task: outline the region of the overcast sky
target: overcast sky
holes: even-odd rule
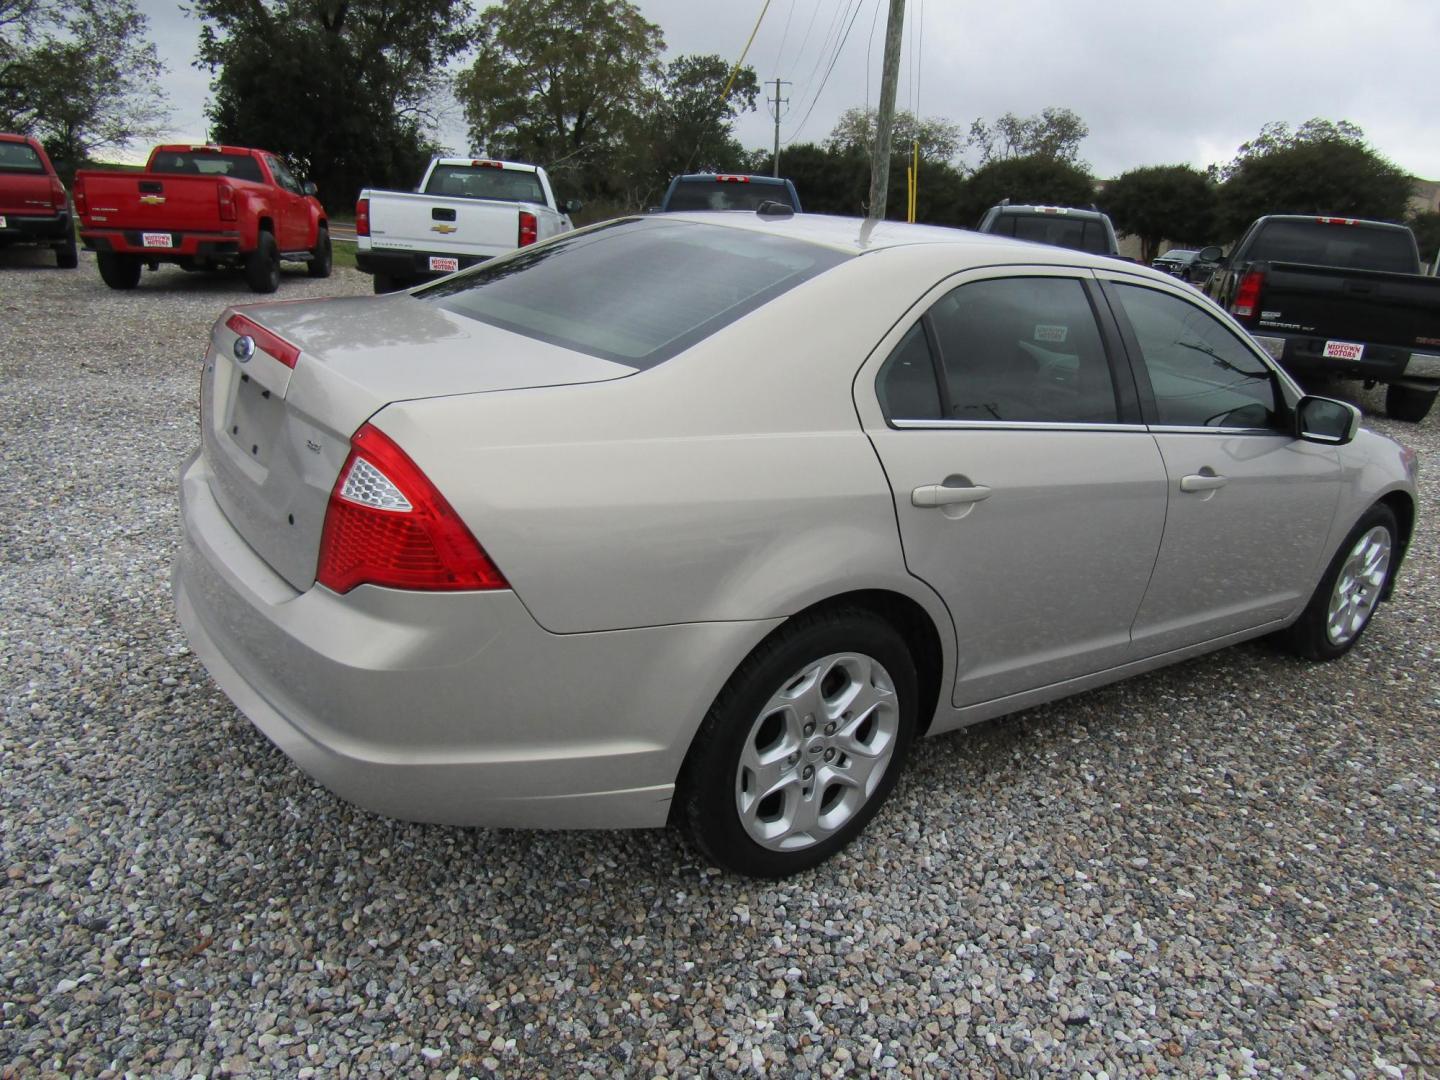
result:
[[[1101,178],[1141,165],[1224,162],[1267,121],[1301,122],[1315,116],[1358,123],[1373,146],[1413,175],[1440,180],[1440,53],[1440,3],[1431,0],[1209,0],[1204,4],[1145,0],[908,0],[898,106],[960,122],[1059,106],[1077,111],[1091,129],[1080,155]],[[772,0],[746,60],[762,79],[786,78],[781,142],[823,140],[844,108],[877,102],[887,0]],[[738,57],[766,0],[637,0],[644,15],[661,26],[670,53],[717,52],[729,59]],[[174,0],[138,0],[169,70],[166,83],[173,109],[173,138],[203,139],[209,74],[193,69],[199,26]],[[746,147],[771,146],[774,126],[764,106],[737,123],[737,136]],[[440,132],[454,150],[467,151],[464,120],[456,112]]]

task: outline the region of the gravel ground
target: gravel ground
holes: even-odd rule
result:
[[[0,1002],[0,1075],[595,1075],[1084,1075],[1305,1073],[1358,1076],[1440,1073],[1440,845],[1439,491],[1440,415],[1417,427],[1372,420],[1418,449],[1427,479],[1421,525],[1397,595],[1345,661],[1310,667],[1255,643],[919,746],[893,800],[852,849],[816,872],[773,886],[718,875],[672,832],[542,834],[424,827],[382,820],[340,802],[300,773],[231,707],[184,645],[166,587],[176,536],[175,470],[196,439],[197,358],[208,326],[225,303],[253,299],[236,281],[161,271],[129,295],[105,290],[88,255],[74,273],[50,270],[48,255],[0,254],[0,607]],[[343,269],[325,283],[287,275],[280,297],[368,291],[368,278]]]

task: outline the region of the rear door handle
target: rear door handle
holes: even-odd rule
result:
[[[1217,474],[1207,468],[1198,473],[1183,476],[1180,481],[1180,490],[1189,493],[1211,491],[1224,487],[1228,482],[1228,477]]]
[[[936,507],[952,505],[976,503],[990,497],[992,488],[982,485],[954,487],[938,484],[919,486],[912,491],[912,505],[919,507]]]

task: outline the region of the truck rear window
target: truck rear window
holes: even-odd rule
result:
[[[44,167],[37,153],[28,144],[5,141],[0,141],[0,171],[16,173],[44,173]]]
[[[657,217],[612,221],[479,266],[413,294],[455,313],[530,337],[637,368],[649,368],[670,358],[805,281],[850,258],[848,254],[811,243],[744,230]]]
[[[1261,225],[1246,257],[1255,261],[1291,262],[1350,269],[1383,271],[1414,274],[1419,270],[1417,253],[1410,235],[1403,230],[1356,225],[1334,224],[1316,221],[1270,221]]]
[[[770,201],[793,205],[788,190],[784,185],[754,182],[703,180],[682,180],[673,190],[664,208],[669,211],[737,210],[754,211],[764,202]]]
[[[167,152],[156,153],[150,164],[149,172],[184,175],[223,176],[243,181],[264,182],[258,163],[249,155],[223,153],[216,151]]]
[[[1000,214],[993,228],[993,233],[1070,249],[1107,255],[1110,251],[1108,236],[1102,222],[1057,215]]]
[[[423,193],[451,197],[529,202],[543,205],[547,202],[536,172],[503,169],[483,166],[457,165],[437,165],[430,174]]]

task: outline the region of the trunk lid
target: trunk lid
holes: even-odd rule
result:
[[[350,437],[372,414],[394,401],[522,389],[616,379],[634,373],[630,367],[515,334],[403,295],[273,303],[228,310],[214,326],[201,388],[202,445],[215,498],[238,533],[292,587],[302,592],[313,585],[328,498],[350,450]],[[243,334],[229,324],[237,313],[300,349],[293,370],[264,349],[264,335],[250,334],[258,347],[242,362],[234,347]]]
[[[497,256],[518,247],[519,204],[491,200],[372,190],[368,195],[370,201],[371,245],[374,250],[426,251],[440,254]],[[537,206],[526,206],[532,213],[541,214],[544,210]]]
[[[85,203],[84,224],[107,228],[137,230],[234,231],[238,227],[235,221],[221,222],[217,186],[232,182],[223,178],[142,172],[130,173],[81,171],[77,176],[77,184],[82,184]]]

